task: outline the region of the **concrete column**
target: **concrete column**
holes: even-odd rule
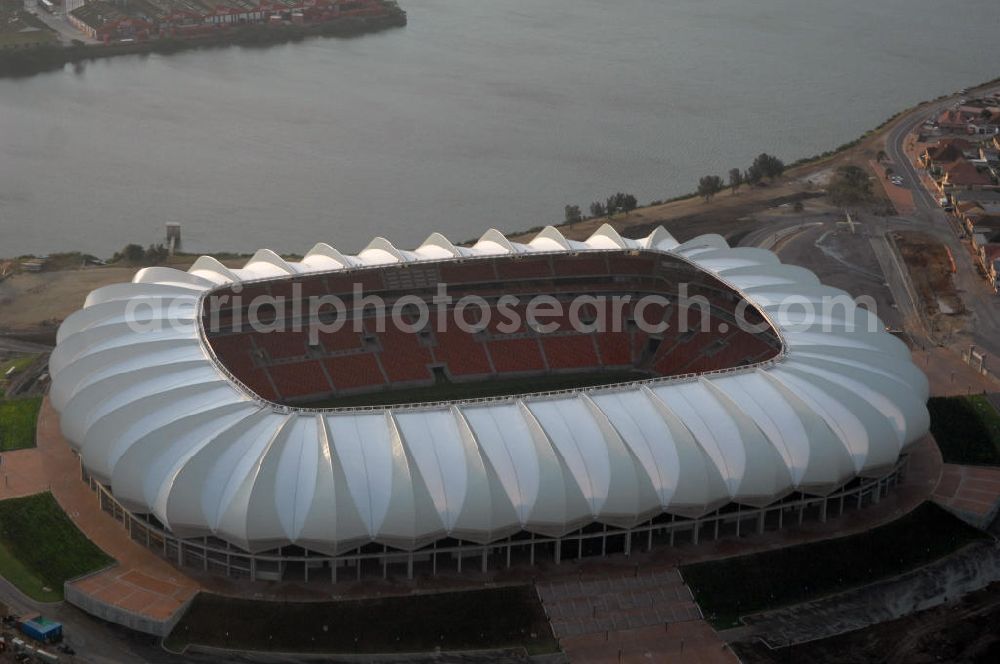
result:
[[[555,552],[554,559],[556,565],[559,565],[561,561],[561,540],[556,540],[555,545]]]
[[[692,543],[696,545],[699,543],[699,533],[701,525],[700,520],[695,519],[692,532]]]
[[[487,573],[488,567],[488,548],[484,546],[482,550],[481,559],[481,570],[483,574]]]
[[[757,533],[762,535],[765,531],[766,519],[766,512],[762,507],[758,516]]]
[[[408,556],[407,565],[407,576],[408,580],[413,580],[413,565],[414,567],[413,553],[409,552]]]

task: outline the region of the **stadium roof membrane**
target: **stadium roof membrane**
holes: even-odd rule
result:
[[[629,528],[662,513],[696,518],[732,502],[759,508],[795,491],[823,496],[857,476],[876,477],[890,470],[906,447],[926,434],[928,384],[903,344],[863,307],[839,307],[809,322],[784,302],[814,303],[846,293],[822,285],[809,270],[782,264],[772,252],[752,248],[730,248],[720,235],[704,235],[680,244],[661,227],[642,240],[629,240],[606,225],[584,242],[568,240],[549,226],[527,244],[514,243],[493,229],[472,247],[457,247],[437,233],[414,251],[403,251],[379,237],[355,256],[319,243],[299,262],[286,261],[270,250],[259,250],[242,269],[230,269],[211,257],[200,257],[187,272],[161,267],[141,269],[131,283],[100,287],[62,324],[51,360],[52,403],[61,414],[62,429],[92,476],[109,485],[118,501],[137,513],[151,513],[178,537],[216,536],[253,553],[293,544],[333,556],[372,541],[409,551],[444,537],[485,543],[522,531],[557,537],[594,522]],[[212,355],[199,326],[202,295],[227,284],[368,266],[530,252],[576,252],[613,249],[665,252],[689,262],[730,286],[765,313],[784,342],[783,353],[767,363],[732,371],[550,393],[456,402],[310,412],[266,402],[236,383]]]

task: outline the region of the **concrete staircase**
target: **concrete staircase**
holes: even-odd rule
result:
[[[536,588],[556,637],[572,662],[715,662],[731,664],[737,660],[702,617],[689,589],[675,568],[626,575],[539,583]]]

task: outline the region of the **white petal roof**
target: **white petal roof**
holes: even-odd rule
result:
[[[414,251],[401,250],[379,237],[357,255],[346,255],[327,244],[317,244],[301,262],[288,262],[269,250],[259,250],[243,268],[232,269],[204,256],[186,272],[158,267],[140,270],[131,283],[98,288],[62,325],[51,361],[53,405],[61,412],[63,432],[80,453],[85,467],[131,509],[151,513],[180,536],[214,535],[252,552],[291,543],[334,554],[371,541],[411,550],[444,536],[486,542],[523,530],[557,537],[594,521],[628,528],[662,512],[695,518],[730,502],[763,506],[795,490],[822,496],[854,477],[881,475],[928,429],[926,377],[912,364],[907,348],[871,314],[849,302],[820,320],[804,321],[800,304],[848,294],[823,286],[808,269],[782,265],[774,254],[760,249],[731,248],[717,235],[705,235],[680,244],[661,227],[642,240],[629,240],[605,225],[585,242],[569,241],[551,226],[527,244],[514,243],[493,229],[471,248],[457,247],[437,233]],[[665,252],[692,263],[736,289],[765,312],[783,339],[784,351],[772,362],[740,370],[564,392],[475,401],[351,410],[306,411],[268,403],[245,391],[215,362],[196,325],[201,296],[213,288],[237,282],[385,264],[516,253],[603,250],[618,248]]]

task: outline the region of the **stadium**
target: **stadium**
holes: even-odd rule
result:
[[[583,557],[764,530],[877,502],[905,470],[907,447],[928,432],[927,379],[912,363],[908,349],[874,315],[803,268],[781,264],[768,250],[729,247],[720,235],[704,235],[680,244],[661,227],[642,240],[626,239],[606,225],[583,242],[569,240],[551,226],[524,245],[491,230],[472,246],[458,247],[436,233],[414,251],[402,251],[380,237],[355,256],[320,243],[299,262],[286,261],[270,250],[259,251],[240,269],[203,256],[186,272],[160,266],[141,270],[131,283],[100,287],[62,326],[50,362],[52,403],[59,412],[62,431],[80,456],[82,475],[133,538],[181,565],[252,579],[327,579],[474,570]],[[475,326],[435,326],[419,314],[443,283],[454,296],[476,298],[479,307],[467,317],[452,303],[443,308]],[[576,310],[584,328],[558,313],[540,330],[523,302],[542,295],[551,303],[587,302]],[[367,306],[358,289],[378,296],[394,313]],[[347,303],[335,312],[304,305],[319,300]],[[625,304],[610,312],[594,303],[613,297]],[[504,296],[520,302],[501,311]],[[677,306],[689,297],[698,308]]]

